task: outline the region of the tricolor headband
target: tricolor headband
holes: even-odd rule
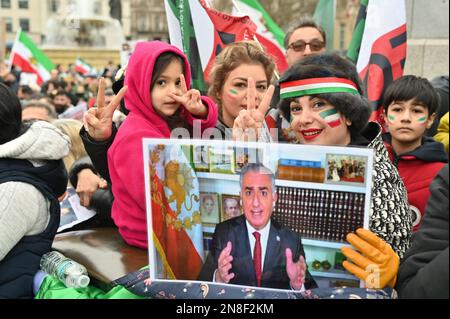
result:
[[[347,79],[342,78],[330,77],[326,77],[322,78],[313,78],[282,83],[280,85],[280,94],[282,99],[305,96],[306,95],[311,95],[327,93],[348,93],[356,95],[360,95],[356,85],[351,81]]]

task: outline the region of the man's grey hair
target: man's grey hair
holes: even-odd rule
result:
[[[242,190],[243,181],[244,177],[247,173],[252,172],[262,174],[266,174],[270,176],[272,184],[272,193],[274,194],[276,193],[275,176],[271,170],[262,164],[260,163],[249,163],[242,168],[240,174],[240,187]]]
[[[323,39],[325,44],[326,44],[327,39],[326,38],[326,33],[324,29],[314,21],[312,17],[308,17],[304,16],[306,17],[301,17],[299,21],[295,25],[291,26],[286,34],[284,40],[284,44],[287,51],[289,45],[289,41],[291,37],[295,31],[301,28],[309,27],[317,29],[318,31],[321,35]]]

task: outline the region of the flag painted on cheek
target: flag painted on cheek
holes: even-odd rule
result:
[[[394,116],[390,115],[388,115],[388,118],[390,122],[394,122],[396,119]]]
[[[320,117],[324,119],[328,124],[330,127],[334,128],[340,125],[341,123],[341,121],[339,113],[334,109],[328,109],[330,110],[326,110],[319,113]]]
[[[424,117],[422,117],[417,120],[419,122],[417,123],[424,124],[426,122],[427,118],[425,115]]]

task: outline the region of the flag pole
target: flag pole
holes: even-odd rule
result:
[[[15,41],[11,50],[9,66],[9,72],[11,72],[14,59],[15,52],[14,48],[15,48],[16,43],[18,43],[20,35],[23,29],[19,28],[16,35]]]
[[[241,11],[238,5],[235,0],[232,0],[233,5],[238,12],[238,13],[242,14],[246,14],[245,13]],[[264,52],[264,49],[262,45],[259,41],[256,36],[256,34],[253,35],[253,40],[259,45],[260,49]],[[278,81],[280,77],[277,71],[278,70],[274,70],[274,75],[277,81]]]
[[[6,21],[2,18],[0,18],[0,65],[5,60],[6,52]]]

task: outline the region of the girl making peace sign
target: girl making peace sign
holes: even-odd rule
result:
[[[191,74],[189,64],[186,57],[178,48],[162,42],[154,41],[139,43],[130,59],[128,66],[124,84],[128,89],[125,95],[125,104],[130,113],[121,126],[108,153],[108,163],[114,197],[112,209],[112,216],[122,236],[128,244],[142,248],[147,248],[147,234],[145,202],[144,172],[142,142],[142,138],[146,137],[163,138],[170,138],[172,129],[182,127],[192,131],[193,123],[196,119],[200,120],[202,130],[215,126],[217,119],[217,107],[211,99],[201,96],[198,90],[189,90]]]

